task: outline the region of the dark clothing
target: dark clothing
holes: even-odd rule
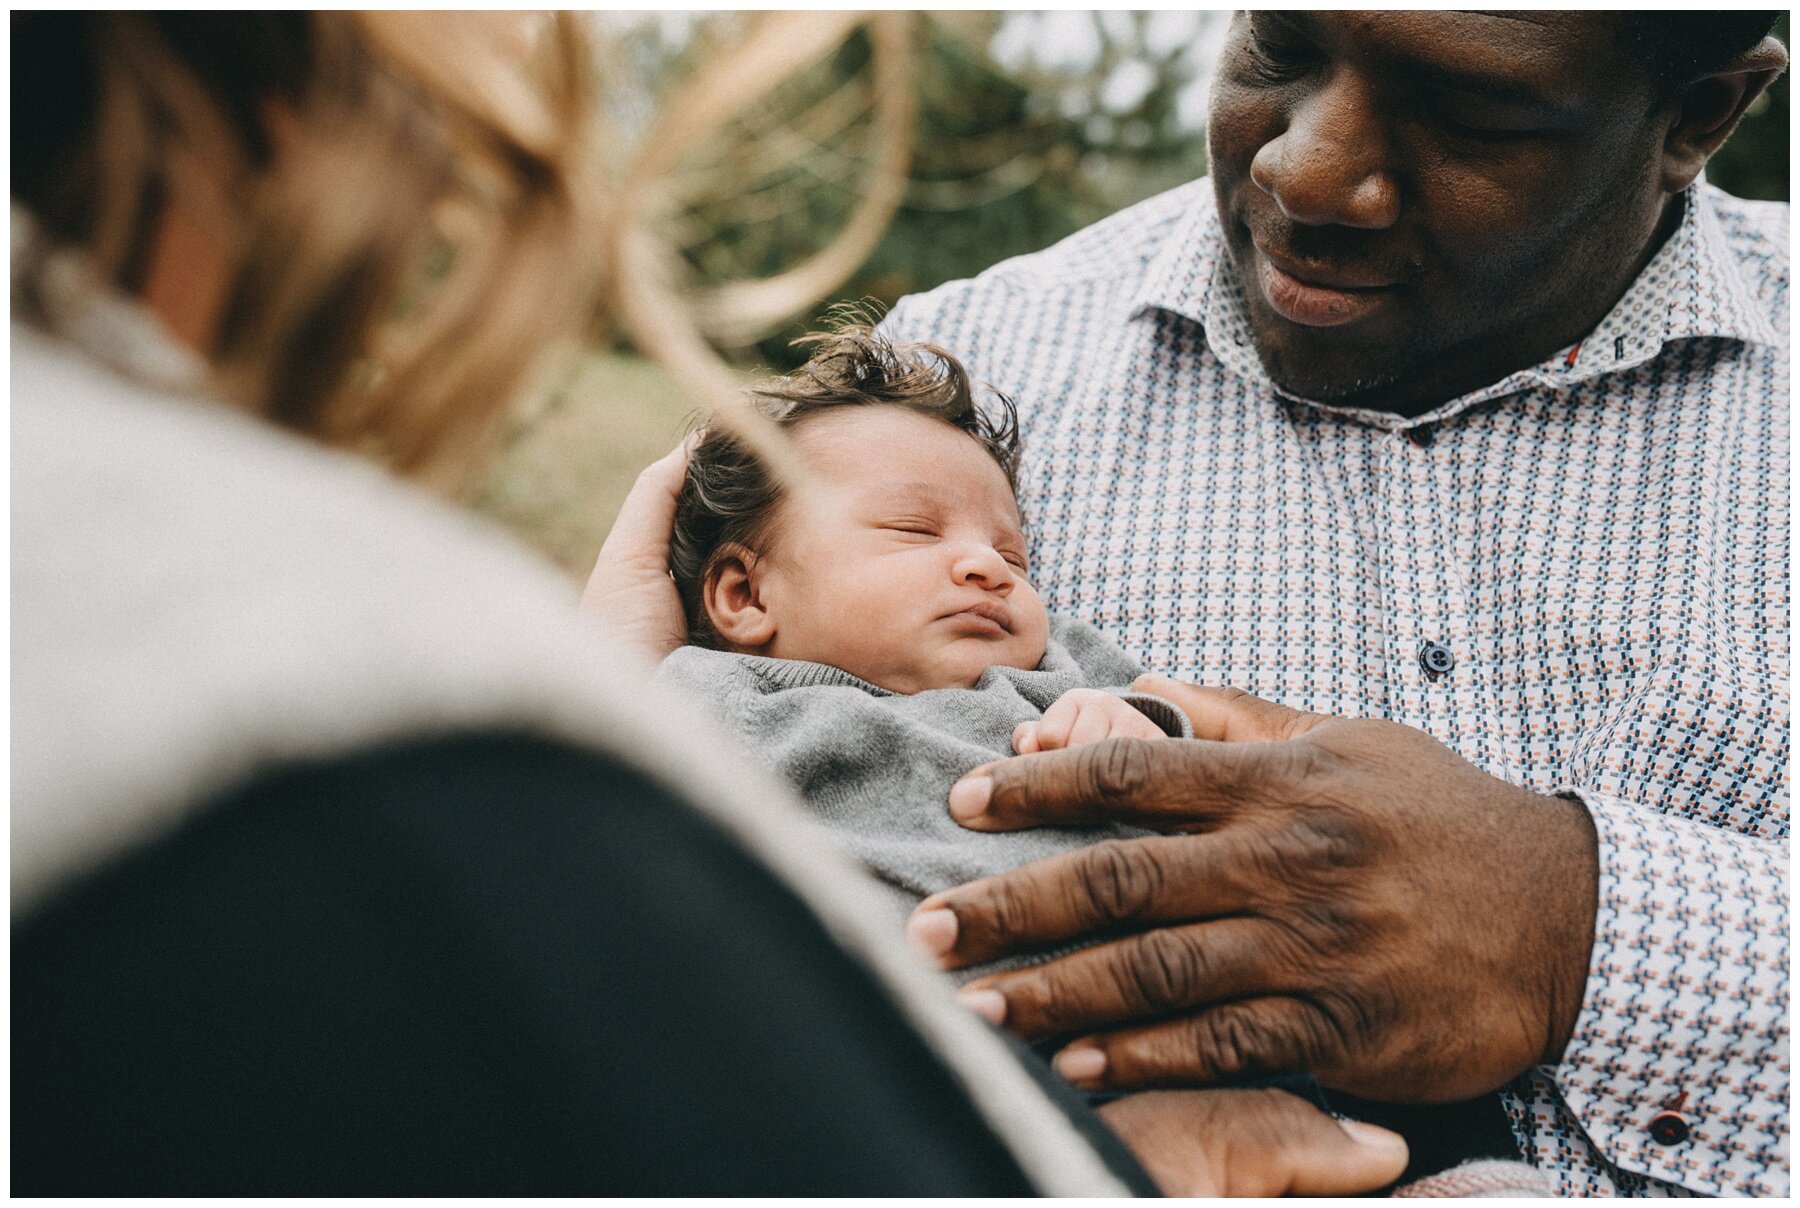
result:
[[[269,776],[230,794],[173,834],[66,888],[13,933],[13,1193],[25,1195],[1031,1195],[1032,1186],[888,997],[774,878],[692,809],[606,757],[532,738],[492,736],[418,742]],[[1047,1071],[1044,1081],[1122,1177],[1147,1195],[1154,1188],[1113,1136]]]

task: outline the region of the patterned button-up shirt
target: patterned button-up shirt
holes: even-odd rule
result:
[[[1211,191],[1204,179],[1129,209],[1050,248],[900,303],[884,326],[894,336],[940,343],[1019,404],[1027,445],[1021,504],[1033,529],[1033,560],[1048,604],[1098,624],[1148,667],[1177,677],[1233,685],[1306,710],[1392,719],[1425,730],[1491,774],[1536,791],[1579,795],[1594,818],[1600,841],[1600,902],[1586,998],[1563,1062],[1530,1071],[1502,1091],[1524,1154],[1570,1193],[1787,1192],[1787,415],[1789,394],[1787,206],[1737,200],[1703,185],[1688,193],[1681,224],[1606,318],[1576,346],[1415,418],[1310,403],[1280,394],[1260,367]],[[1681,1095],[1686,1139],[1649,1125]]]

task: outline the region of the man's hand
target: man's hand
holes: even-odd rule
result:
[[[1111,738],[1130,737],[1154,740],[1166,738],[1166,733],[1143,713],[1117,694],[1084,688],[1071,690],[1057,699],[1038,721],[1020,723],[1013,733],[1013,747],[1020,755],[1082,746]]]
[[[1128,1146],[1165,1195],[1173,1197],[1207,1196],[1268,1197],[1287,1195],[1348,1195],[1374,1190],[1398,1179],[1409,1157],[1405,1141],[1395,1133],[1364,1123],[1335,1121],[1307,1102],[1280,1090],[1157,1091],[1128,1096],[1097,1109],[1104,1121]]]
[[[685,643],[687,636],[685,616],[677,590],[669,574],[669,554],[677,500],[687,468],[691,437],[640,473],[626,499],[601,549],[580,601],[580,611],[607,625],[616,637],[637,648],[654,661],[659,661]]]
[[[1597,848],[1591,821],[1579,803],[1537,795],[1483,773],[1422,732],[1393,723],[1302,714],[1232,690],[1198,688],[1148,676],[1133,686],[1182,706],[1203,741],[1150,743],[1127,739],[1004,761],[974,771],[951,790],[950,812],[971,830],[1002,831],[1039,825],[1119,821],[1174,833],[1103,843],[928,897],[908,924],[913,940],[954,968],[1070,941],[1102,942],[1038,966],[975,980],[961,992],[969,1006],[1025,1038],[1074,1035],[1055,1063],[1070,1081],[1101,1089],[1205,1085],[1259,1072],[1312,1071],[1325,1085],[1382,1100],[1457,1101],[1494,1088],[1535,1064],[1559,1061],[1581,1006],[1597,906]]]

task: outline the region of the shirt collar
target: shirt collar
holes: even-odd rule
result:
[[[1479,403],[1534,385],[1559,389],[1650,361],[1671,341],[1708,337],[1771,344],[1781,341],[1730,246],[1712,200],[1714,190],[1699,184],[1685,192],[1679,225],[1608,314],[1580,342],[1499,381],[1412,418],[1285,397],[1381,427],[1399,430],[1446,418]],[[1265,373],[1251,340],[1243,289],[1225,243],[1208,181],[1191,186],[1204,191],[1188,207],[1146,274],[1144,286],[1132,301],[1132,315],[1156,308],[1179,314],[1201,325],[1213,354],[1238,376],[1282,394]]]

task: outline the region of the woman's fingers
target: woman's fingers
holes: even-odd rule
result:
[[[1406,1144],[1398,1135],[1365,1123],[1335,1121],[1305,1101],[1277,1089],[1166,1091],[1132,1095],[1099,1108],[1105,1122],[1127,1145],[1167,1196],[1212,1196],[1351,1195],[1375,1190],[1397,1180],[1409,1159]]]

